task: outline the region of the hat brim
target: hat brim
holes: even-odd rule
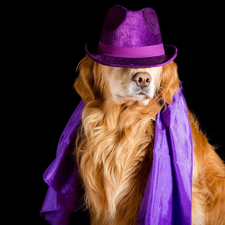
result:
[[[101,54],[99,54],[96,50],[98,46],[98,42],[96,41],[90,41],[86,43],[85,48],[86,53],[95,61],[101,64],[108,66],[115,67],[136,68],[143,68],[156,67],[163,66],[167,64],[175,59],[177,55],[177,49],[175,46],[171,45],[164,45],[165,54],[161,56],[150,57],[144,58],[132,58],[114,57]]]

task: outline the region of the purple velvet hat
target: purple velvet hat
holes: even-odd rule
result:
[[[156,67],[165,65],[174,60],[177,54],[177,47],[170,45],[163,45],[161,35],[160,28],[156,12],[151,8],[144,8],[138,11],[131,11],[119,5],[115,5],[110,8],[106,16],[99,41],[90,41],[86,43],[85,48],[87,53],[94,61],[107,66],[118,67],[141,68]]]

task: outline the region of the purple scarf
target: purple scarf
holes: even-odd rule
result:
[[[191,225],[192,195],[192,166],[193,162],[192,149],[192,136],[185,99],[182,93],[182,87],[179,93],[176,93],[173,98],[173,103],[167,106],[166,112],[159,112],[157,115],[155,133],[155,141],[153,153],[153,163],[151,168],[146,186],[144,195],[137,219],[139,225]],[[80,205],[80,201],[82,193],[81,188],[81,182],[76,165],[72,159],[70,154],[73,147],[78,126],[81,120],[82,111],[85,105],[81,101],[72,115],[61,136],[58,145],[56,158],[47,169],[43,176],[44,180],[49,186],[40,214],[48,222],[53,225],[68,225],[71,212],[76,212]]]

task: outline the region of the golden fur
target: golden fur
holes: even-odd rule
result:
[[[85,205],[90,211],[92,225],[132,225],[137,224],[136,219],[142,200],[145,187],[152,161],[153,154],[155,118],[157,113],[167,104],[171,104],[173,95],[179,90],[179,82],[176,63],[172,62],[164,66],[157,70],[152,71],[154,85],[154,97],[147,101],[145,100],[138,102],[130,100],[120,104],[113,98],[112,91],[115,73],[129,72],[129,69],[120,69],[101,65],[95,62],[87,56],[79,64],[80,73],[74,85],[74,87],[79,94],[86,105],[84,108],[82,116],[82,123],[76,141],[76,150],[74,153],[76,157],[85,191]],[[194,115],[189,110],[189,118],[192,130],[194,158],[193,175],[193,201],[192,220],[194,225],[213,225],[225,224],[225,167],[223,163],[207,140],[203,133],[199,129],[199,125]],[[123,88],[124,83],[121,78],[121,88]]]

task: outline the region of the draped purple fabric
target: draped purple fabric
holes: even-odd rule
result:
[[[192,195],[192,170],[193,158],[192,135],[188,115],[186,103],[183,95],[180,89],[180,92],[174,95],[172,104],[167,106],[165,113],[158,113],[156,122],[155,135],[155,142],[153,152],[153,162],[147,183],[141,207],[140,208],[137,221],[139,225],[180,225],[191,225]]]
[[[139,213],[137,219],[138,225],[176,225],[180,224],[187,225],[191,224],[192,183],[192,166],[193,162],[192,155],[192,135],[187,112],[187,108],[185,100],[181,90],[180,92],[174,95],[173,103],[167,106],[166,112],[159,112],[156,119],[155,142],[153,153],[153,161]],[[81,182],[75,162],[71,157],[71,149],[74,148],[74,142],[78,126],[81,121],[81,114],[85,104],[81,101],[71,117],[61,136],[57,150],[57,154],[56,158],[47,169],[44,174],[44,180],[49,186],[40,214],[48,222],[53,225],[68,225],[71,212],[76,212],[80,204],[80,200],[82,195]]]
[[[79,176],[77,167],[71,155],[71,151],[74,147],[75,142],[74,142],[79,124],[80,124],[81,120],[82,111],[85,105],[82,101],[81,101],[72,115],[61,136],[58,145],[57,150],[57,154],[55,159],[50,165],[45,172],[43,176],[44,180],[49,186],[42,208],[40,214],[45,220],[51,224],[56,225],[65,225],[69,224],[70,216],[71,212],[76,212],[80,206],[82,193],[81,185],[81,181]]]

